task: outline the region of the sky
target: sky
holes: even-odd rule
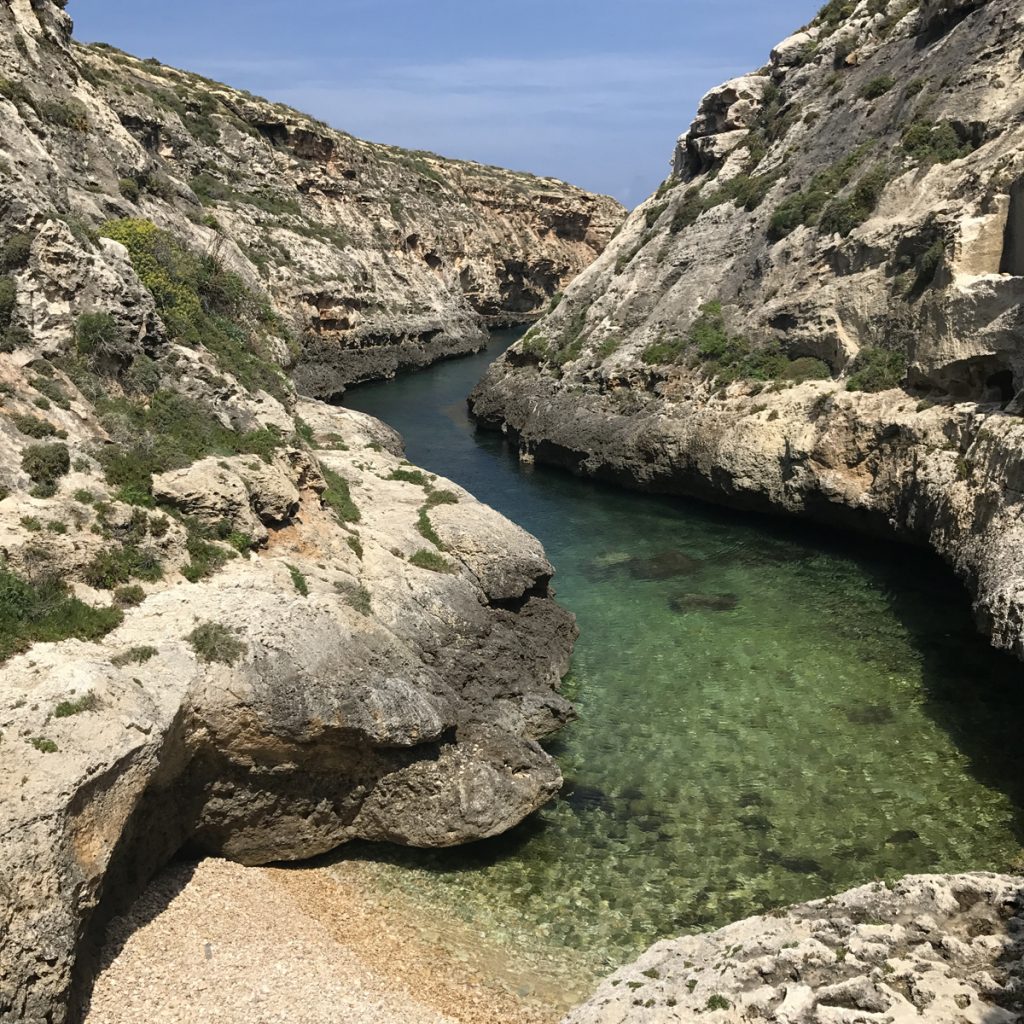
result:
[[[716,84],[764,65],[773,45],[812,19],[822,0],[517,0],[516,4],[482,0],[71,0],[68,6],[80,42],[106,42],[141,57],[153,57],[295,107],[358,137],[561,178],[593,191],[612,194],[630,208],[645,199],[667,175],[676,137],[687,129],[702,95]]]

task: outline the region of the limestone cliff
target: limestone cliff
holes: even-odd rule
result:
[[[485,326],[530,320],[601,251],[625,216],[620,204],[557,181],[361,141],[295,111],[189,73],[131,57],[110,47],[71,44],[69,20],[54,0],[6,2],[0,5],[0,156],[0,187],[4,230],[32,232],[61,219],[86,242],[93,229],[112,218],[145,217],[216,258],[269,295],[290,341],[274,354],[293,370],[300,391],[322,398],[341,392],[349,382],[379,377],[482,346]],[[19,307],[36,345],[58,346],[66,340],[49,328],[46,311],[54,296],[21,295]]]
[[[478,344],[481,322],[526,316],[597,250],[616,219],[615,206],[559,184],[367,146],[282,109],[112,51],[75,49],[62,7],[46,0],[3,0],[0,11],[0,1021],[61,1022],[74,1014],[87,990],[103,922],[182,847],[222,853],[246,864],[313,856],[357,837],[442,847],[498,834],[550,799],[562,782],[558,766],[537,742],[573,714],[558,690],[576,635],[574,620],[551,597],[552,568],[537,541],[459,488],[405,463],[401,439],[377,421],[297,395],[288,367],[308,394],[338,391],[347,381]]]
[[[767,67],[711,91],[675,151],[673,173],[655,195],[638,209],[606,253],[567,291],[564,301],[492,370],[471,399],[478,420],[514,434],[526,456],[631,485],[810,517],[930,544],[951,562],[976,595],[979,619],[995,643],[1024,655],[1024,566],[1019,523],[1024,373],[1024,126],[1024,14],[1016,0],[832,0],[809,27],[776,46]]]

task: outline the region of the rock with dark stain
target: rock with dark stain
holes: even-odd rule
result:
[[[864,705],[848,710],[846,716],[849,722],[856,725],[880,725],[887,724],[893,721],[895,716],[891,708],[885,705],[876,705]]]

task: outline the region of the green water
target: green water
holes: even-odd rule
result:
[[[550,745],[569,781],[564,796],[508,836],[455,852],[349,851],[402,867],[400,884],[456,909],[488,935],[567,947],[595,970],[623,961],[663,936],[712,927],[786,903],[814,898],[871,880],[910,872],[1004,869],[1021,853],[1024,752],[1018,738],[1024,700],[1019,663],[994,653],[975,632],[966,598],[942,564],[924,554],[676,500],[663,500],[594,485],[555,471],[521,467],[497,435],[475,432],[465,412],[465,396],[512,335],[496,334],[489,352],[348,393],[344,404],[377,415],[405,435],[410,461],[456,480],[541,539],[557,569],[557,598],[578,615],[581,635],[567,685],[581,718]]]

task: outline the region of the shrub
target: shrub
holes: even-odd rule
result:
[[[135,585],[119,587],[114,591],[114,599],[116,604],[121,608],[135,607],[141,604],[145,599],[145,591],[141,586]]]
[[[23,452],[21,462],[22,467],[36,486],[34,490],[38,496],[52,496],[56,491],[58,480],[70,471],[70,455],[66,444],[58,443],[49,444],[37,444],[28,446]]]
[[[199,626],[185,638],[200,660],[206,663],[218,663],[232,665],[242,657],[246,650],[246,645],[236,638],[234,631],[220,623],[208,622]]]
[[[845,237],[858,226],[868,219],[877,207],[886,186],[890,178],[890,172],[885,165],[879,164],[865,175],[857,184],[851,194],[833,201],[822,213],[820,223],[821,230],[826,233],[837,233]]]
[[[409,563],[422,569],[440,573],[453,573],[457,571],[454,565],[435,551],[420,549],[409,558]]]
[[[687,343],[685,339],[678,338],[670,341],[660,340],[647,346],[641,354],[641,360],[647,365],[667,365],[680,362],[687,351]]]
[[[361,541],[358,535],[354,534],[349,534],[346,538],[346,542],[351,549],[356,555],[359,560],[363,560],[364,550]]]
[[[8,273],[25,267],[29,261],[33,237],[25,233],[16,233],[5,242],[0,253],[0,273]]]
[[[27,582],[0,566],[0,663],[37,642],[56,642],[72,637],[84,640],[97,640],[122,623],[123,617],[120,609],[92,608],[72,596],[65,583],[55,575],[45,575]]]
[[[20,525],[26,530],[30,532],[41,532],[43,528],[42,522],[38,517],[30,516],[25,516],[20,518]]]
[[[949,162],[969,155],[975,148],[972,144],[961,139],[954,126],[948,120],[938,123],[919,121],[909,127],[903,134],[902,145],[905,151],[915,160],[924,165]]]
[[[17,305],[17,290],[13,278],[0,276],[0,330],[5,330],[9,327]]]
[[[359,613],[365,616],[370,615],[372,610],[370,593],[365,587],[343,582],[335,583],[335,588],[348,604]]]
[[[37,440],[58,435],[58,429],[47,421],[34,416],[22,414],[15,414],[10,417],[11,422],[16,428],[20,432]]]
[[[130,649],[112,658],[111,663],[116,667],[124,667],[130,664],[144,664],[156,656],[159,652],[155,647],[149,646],[139,646]]]
[[[309,588],[305,577],[301,571],[295,567],[289,564],[287,566],[294,586],[297,592],[303,597],[308,597],[309,593]]]
[[[89,585],[97,589],[114,590],[118,585],[127,583],[134,579],[140,579],[149,582],[154,582],[162,578],[163,571],[156,553],[131,544],[126,544],[118,548],[110,548],[99,552],[85,567],[82,572],[83,580]]]
[[[122,333],[116,320],[111,314],[103,312],[83,313],[76,322],[75,329],[76,346],[79,354],[93,356],[107,356],[117,353],[122,339]]]
[[[288,401],[290,392],[282,372],[270,356],[266,343],[268,335],[282,330],[265,299],[253,293],[239,276],[225,269],[215,255],[200,256],[187,249],[179,239],[144,219],[126,219],[108,222],[102,233],[126,246],[138,277],[152,294],[160,314],[173,338],[182,344],[206,347],[222,368],[250,390],[265,390],[280,400]]]
[[[139,183],[133,176],[119,179],[119,189],[123,197],[134,203],[139,201],[141,194],[141,188]]]
[[[59,748],[55,742],[45,737],[40,736],[29,739],[30,744],[38,751],[44,753],[57,753]]]
[[[425,488],[431,488],[431,483],[429,477],[420,470],[410,470],[400,468],[392,470],[387,479],[393,481],[401,481],[421,486]]]
[[[328,468],[322,466],[321,470],[328,486],[321,497],[322,502],[334,512],[341,523],[358,522],[361,517],[361,513],[351,497],[350,488],[347,480]]]
[[[459,498],[454,492],[446,490],[432,490],[428,496],[425,504],[425,508],[430,508],[442,505],[451,505],[459,503]]]
[[[26,106],[35,111],[36,103],[31,92],[23,81],[15,81],[0,77],[0,95],[19,106]]]
[[[445,546],[440,539],[433,527],[428,515],[427,506],[423,506],[419,511],[417,525],[417,529],[421,536],[422,536],[440,550],[445,550]]]
[[[67,700],[59,702],[54,708],[53,717],[58,718],[68,718],[95,709],[98,703],[94,694],[89,693],[75,700]]]
[[[876,347],[869,347],[861,350],[854,361],[851,374],[847,382],[847,390],[874,393],[898,387],[906,374],[906,358],[902,353]]]
[[[37,111],[42,119],[56,126],[83,133],[89,129],[88,115],[85,106],[73,97],[59,99],[48,99],[40,101],[37,105]]]
[[[727,1010],[731,1008],[731,1003],[724,997],[718,994],[714,994],[708,998],[705,1008],[709,1011],[723,1010]]]
[[[890,74],[884,74],[871,79],[862,89],[860,95],[864,98],[870,100],[876,99],[887,93],[896,85],[896,78]]]

